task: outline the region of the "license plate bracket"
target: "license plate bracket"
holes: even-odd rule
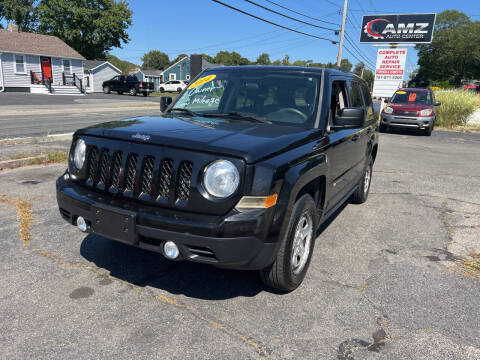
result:
[[[135,213],[122,210],[114,210],[97,206],[92,206],[92,223],[91,225],[93,232],[115,240],[129,244],[134,244],[136,240],[135,227]]]

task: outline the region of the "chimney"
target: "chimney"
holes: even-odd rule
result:
[[[18,25],[13,23],[9,23],[7,29],[8,31],[13,32],[18,32]]]

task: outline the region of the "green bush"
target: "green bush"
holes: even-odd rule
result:
[[[468,116],[480,107],[480,99],[478,95],[472,92],[457,90],[448,90],[446,91],[436,91],[435,94],[436,101],[440,101],[442,105],[435,108],[436,116],[436,125],[448,128],[452,128],[458,126],[465,126],[467,121]]]

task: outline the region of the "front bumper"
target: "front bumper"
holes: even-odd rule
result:
[[[278,249],[278,242],[269,242],[268,233],[273,216],[273,208],[240,212],[233,210],[225,216],[213,216],[180,212],[125,201],[89,190],[73,183],[65,173],[57,181],[57,200],[61,216],[73,226],[81,215],[88,223],[87,232],[96,234],[134,246],[157,252],[163,253],[163,245],[167,240],[174,241],[180,251],[180,256],[175,260],[186,260],[210,264],[220,267],[238,269],[258,270],[266,267],[272,263]],[[129,231],[129,237],[119,235],[119,226]],[[124,217],[126,223],[121,223]]]
[[[435,117],[414,117],[382,113],[381,118],[381,124],[385,126],[400,127],[421,129],[425,129],[433,125],[434,121],[435,121]]]

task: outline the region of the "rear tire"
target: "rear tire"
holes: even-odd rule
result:
[[[307,272],[313,252],[317,226],[317,215],[315,203],[310,195],[304,194],[294,205],[290,217],[285,219],[288,223],[284,235],[282,235],[280,247],[276,256],[275,260],[271,266],[260,270],[260,276],[264,284],[272,288],[287,292],[296,289],[302,282]]]
[[[370,155],[363,175],[360,181],[356,190],[351,196],[349,200],[352,203],[357,204],[361,204],[366,201],[368,197],[371,180],[373,169],[373,160],[371,155]]]
[[[134,88],[130,88],[129,91],[129,95],[132,96],[136,96],[137,94],[137,90]]]
[[[106,94],[110,94],[111,91],[110,90],[109,86],[104,86],[103,88],[103,92]]]

